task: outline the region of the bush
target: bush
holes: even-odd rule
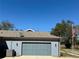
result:
[[[66,43],[68,44],[65,44],[66,49],[67,48],[71,48],[71,44],[70,43]]]
[[[67,41],[66,39],[65,44],[66,49],[67,48],[71,48],[71,44],[68,39]]]
[[[79,45],[79,40],[77,40],[77,44]]]

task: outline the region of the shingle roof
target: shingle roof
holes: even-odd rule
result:
[[[18,37],[31,38],[49,38],[53,39],[52,38],[58,39],[61,38],[53,35],[52,35],[48,32],[32,32],[20,31],[10,31],[4,30],[0,30],[0,37],[16,37],[20,38]]]

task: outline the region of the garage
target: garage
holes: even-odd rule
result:
[[[7,46],[9,51],[10,50],[15,50],[16,52],[16,56],[20,56],[24,55],[28,56],[26,55],[37,56],[60,56],[60,37],[59,37],[52,35],[48,32],[33,32],[19,31],[0,31],[0,33],[2,32],[4,33],[0,34],[2,38],[5,40],[6,40]]]
[[[47,56],[51,55],[51,43],[37,42],[39,43],[35,42],[30,42],[26,43],[28,42],[23,42],[22,45],[22,55],[41,55],[39,56],[44,55],[49,55]]]

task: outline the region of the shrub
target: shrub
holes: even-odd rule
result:
[[[66,49],[67,48],[71,48],[71,44],[68,39],[67,41],[66,39],[65,44]]]

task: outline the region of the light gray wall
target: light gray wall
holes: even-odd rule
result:
[[[8,48],[8,49],[12,49],[11,44],[12,41],[6,41]]]
[[[8,48],[12,50],[13,48],[16,52],[16,55],[19,56],[21,55],[21,49],[22,41],[6,41]]]
[[[22,51],[22,42],[47,42],[51,43],[51,55],[54,56],[59,56],[60,55],[60,51],[59,46],[60,46],[59,42],[57,42],[51,41],[53,42],[49,41],[6,41],[7,44],[9,49],[14,49],[16,52],[18,57],[19,56],[20,56],[22,52],[21,49]]]
[[[16,52],[16,55],[19,56],[21,55],[21,49],[22,41],[12,41],[12,50],[13,48]]]
[[[51,55],[54,56],[60,56],[60,47],[59,49],[60,45],[59,42],[51,42]]]

